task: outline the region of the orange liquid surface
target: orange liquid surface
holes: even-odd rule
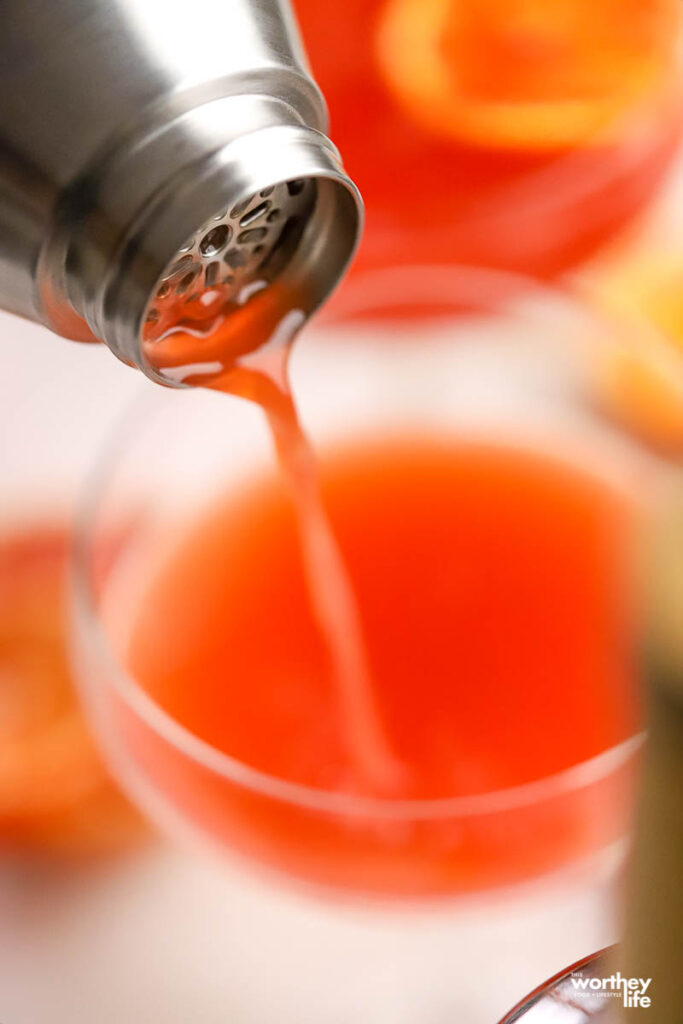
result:
[[[320,493],[356,598],[377,720],[387,748],[402,768],[380,800],[469,796],[531,783],[593,757],[629,736],[636,725],[623,579],[630,516],[625,502],[600,481],[549,457],[503,448],[404,438],[333,453],[320,467]],[[378,797],[377,781],[365,773],[347,733],[353,727],[313,605],[291,498],[282,480],[274,475],[218,502],[154,564],[140,558],[131,572],[139,599],[115,611],[118,652],[135,678],[174,720],[220,751],[270,776],[325,792]],[[155,789],[205,833],[261,863],[322,884],[387,893],[433,894],[501,884],[547,871],[610,842],[620,832],[625,776],[619,771],[591,786],[470,817],[444,807],[421,821],[406,815],[328,813],[219,777],[168,745],[120,707],[111,708],[124,727],[129,757]]]
[[[330,109],[331,135],[365,200],[367,222],[354,271],[390,264],[450,262],[500,267],[548,277],[584,259],[632,218],[651,195],[673,153],[681,126],[676,104],[672,101],[668,46],[675,36],[676,8],[666,0],[647,5],[600,0],[588,5],[579,0],[530,3],[483,0],[350,0],[341,8],[314,0],[297,0],[295,7],[314,73]]]

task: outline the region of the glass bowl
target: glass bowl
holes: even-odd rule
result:
[[[174,393],[148,391],[112,436],[90,481],[82,509],[74,560],[73,642],[85,699],[116,774],[142,806],[172,832],[241,856],[243,862],[323,891],[390,899],[452,897],[595,869],[596,863],[611,863],[627,832],[632,784],[640,741],[636,720],[625,718],[616,741],[558,770],[514,785],[417,798],[362,793],[278,776],[208,741],[161,705],[126,669],[117,652],[117,622],[141,604],[145,581],[216,495],[239,492],[275,470],[263,414],[249,403],[202,391]],[[340,323],[309,327],[295,345],[292,370],[293,391],[323,468],[330,451],[349,445],[368,446],[378,438],[416,433],[467,445],[494,444],[502,451],[535,453],[605,485],[637,521],[667,474],[667,464],[605,412],[601,385],[604,367],[629,344],[629,333],[596,316],[568,295],[538,289],[511,275],[465,268],[413,267],[369,275]],[[535,739],[510,701],[509,730],[519,749],[530,742],[548,746],[597,714],[584,690],[578,717],[573,682],[555,705],[567,712],[567,725],[552,711]],[[628,543],[619,549],[618,584],[631,603],[631,573],[637,530],[628,531]],[[607,660],[628,657],[634,616],[625,609]],[[636,701],[634,693],[612,692],[615,716]],[[506,701],[504,662],[491,699]],[[187,611],[201,609],[206,594],[187,593]],[[416,708],[424,681],[415,680]],[[489,642],[495,649],[495,622]]]

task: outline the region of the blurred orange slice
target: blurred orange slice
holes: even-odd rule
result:
[[[102,764],[80,710],[74,690],[66,652],[64,578],[68,539],[66,530],[43,528],[0,539],[0,837],[5,845],[25,845],[87,853],[118,847],[142,832],[140,821],[116,788]]]
[[[596,284],[602,303],[616,312],[643,319],[655,328],[663,337],[683,354],[683,254],[662,252],[652,248],[620,260],[605,268]]]
[[[677,453],[683,451],[683,256],[643,253],[638,257],[610,267],[591,285],[600,305],[623,325],[621,343],[608,350],[596,361],[599,368],[599,386],[603,404],[629,428],[661,449]]]
[[[376,50],[381,72],[392,93],[415,121],[437,134],[493,147],[552,149],[571,147],[620,134],[624,117],[637,105],[663,91],[672,67],[679,24],[679,0],[388,0],[378,27]]]

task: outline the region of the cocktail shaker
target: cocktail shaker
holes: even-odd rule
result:
[[[362,218],[359,193],[344,172],[338,153],[326,135],[326,112],[322,96],[309,74],[291,11],[281,0],[1,0],[0,21],[0,305],[72,339],[104,341],[118,357],[154,376],[143,355],[141,339],[146,334],[236,309],[253,288],[305,289],[308,313],[322,302],[341,276],[357,242]]]

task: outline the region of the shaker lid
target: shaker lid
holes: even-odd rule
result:
[[[108,221],[102,215],[89,236],[96,244],[78,255],[81,275],[72,305],[84,314],[91,329],[121,360],[137,366],[153,380],[176,387],[184,384],[181,373],[166,375],[159,370],[174,363],[172,335],[186,334],[193,362],[202,362],[218,328],[235,339],[241,354],[258,345],[257,321],[276,323],[278,307],[297,308],[304,320],[318,308],[341,279],[357,245],[362,225],[362,202],[357,189],[345,173],[337,150],[323,132],[292,119],[291,111],[273,98],[241,96],[224,98],[188,115],[189,124],[167,126],[162,136],[107,167],[108,177],[100,187],[100,204],[107,207]],[[120,235],[106,227],[115,221],[128,221]],[[226,142],[215,145],[223,130]],[[237,131],[243,121],[251,130]],[[187,138],[194,140],[187,154]]]
[[[227,316],[235,314],[259,293],[271,287],[291,262],[310,222],[315,220],[315,210],[318,199],[318,181],[310,177],[278,182],[240,199],[229,208],[220,210],[198,228],[179,248],[162,273],[145,311],[142,333],[143,349],[150,353],[171,333],[181,330],[191,331],[197,338],[207,337]],[[306,293],[306,281],[301,281],[297,290],[301,295]]]

